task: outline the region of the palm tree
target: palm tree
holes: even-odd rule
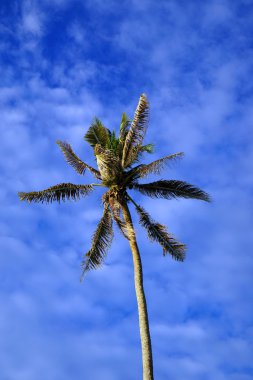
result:
[[[63,201],[67,199],[76,200],[91,193],[96,186],[103,186],[107,189],[102,197],[103,205],[103,215],[93,236],[91,248],[86,254],[82,263],[82,278],[89,270],[96,269],[102,265],[113,237],[112,224],[114,220],[124,236],[129,242],[133,258],[135,286],[138,308],[143,367],[143,380],[153,380],[153,367],[152,352],[147,309],[143,283],[142,264],[131,216],[128,206],[129,202],[133,204],[138,214],[140,223],[147,231],[150,240],[158,242],[163,250],[163,255],[169,254],[174,260],[183,261],[185,257],[185,245],[177,241],[167,230],[165,226],[155,222],[145,210],[135,202],[129,194],[128,190],[135,190],[150,197],[170,199],[179,197],[199,199],[206,201],[210,201],[208,194],[200,189],[185,182],[177,180],[160,180],[149,183],[139,183],[139,180],[152,173],[159,174],[165,164],[183,156],[182,152],[166,156],[148,164],[138,164],[144,152],[153,153],[153,144],[143,145],[143,141],[147,127],[149,115],[149,104],[146,96],[141,94],[132,122],[123,112],[118,137],[115,132],[106,128],[99,119],[95,118],[84,137],[93,149],[97,164],[98,170],[83,162],[73,151],[70,145],[65,142],[57,141],[67,161],[78,173],[83,175],[88,169],[100,183],[84,184],[77,185],[70,183],[62,183],[41,191],[25,192],[18,192],[21,201],[49,203],[53,201]]]

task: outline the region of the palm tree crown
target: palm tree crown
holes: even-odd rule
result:
[[[153,153],[153,144],[142,145],[147,127],[149,115],[149,104],[146,96],[141,94],[132,122],[124,112],[121,119],[119,134],[117,138],[115,131],[111,131],[105,127],[99,119],[95,118],[84,137],[93,149],[97,162],[98,170],[83,162],[74,152],[69,144],[61,141],[56,141],[64,155],[67,162],[80,174],[85,174],[86,169],[90,171],[97,180],[108,189],[102,197],[104,208],[102,217],[93,236],[92,246],[85,256],[82,266],[84,275],[88,270],[101,266],[113,236],[112,222],[115,221],[124,236],[129,240],[132,232],[126,224],[122,217],[122,204],[129,201],[133,203],[139,216],[140,224],[146,229],[150,239],[159,243],[162,247],[164,255],[169,254],[176,260],[183,261],[185,257],[185,246],[168,233],[166,227],[154,221],[147,212],[134,201],[128,193],[128,189],[136,190],[149,197],[170,199],[179,197],[192,198],[209,201],[210,197],[207,193],[194,186],[180,180],[160,180],[155,182],[140,184],[139,180],[152,173],[159,174],[164,165],[168,162],[183,157],[182,152],[166,156],[148,164],[139,164],[143,152]],[[29,202],[42,202],[63,201],[71,198],[75,200],[90,193],[98,184],[77,185],[70,183],[62,183],[41,191],[25,192],[18,192],[21,201],[25,200]]]

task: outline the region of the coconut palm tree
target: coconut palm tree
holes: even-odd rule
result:
[[[139,320],[143,365],[143,380],[153,380],[153,369],[152,352],[146,301],[144,292],[142,266],[141,259],[131,216],[128,205],[132,202],[137,212],[140,223],[146,230],[151,241],[155,241],[161,245],[164,255],[169,254],[174,260],[183,261],[185,257],[185,245],[177,241],[167,230],[165,226],[154,221],[147,212],[132,199],[128,190],[134,190],[153,198],[173,199],[178,197],[199,199],[206,201],[210,200],[207,193],[194,186],[180,180],[160,180],[149,183],[138,183],[142,179],[152,173],[159,174],[165,164],[182,157],[182,152],[166,156],[147,164],[140,164],[140,159],[145,152],[152,153],[153,149],[153,144],[142,145],[147,127],[149,115],[149,104],[146,96],[141,94],[132,122],[124,112],[121,119],[119,135],[105,127],[99,119],[95,118],[84,137],[93,149],[97,164],[98,170],[83,162],[74,152],[68,142],[56,141],[67,161],[78,173],[83,175],[88,169],[99,183],[83,184],[61,183],[41,191],[25,192],[20,192],[19,196],[21,201],[49,203],[53,201],[63,201],[67,199],[77,200],[82,196],[86,196],[92,192],[96,186],[103,186],[107,189],[102,197],[103,205],[103,215],[93,236],[91,248],[86,254],[82,263],[82,278],[89,270],[96,269],[102,265],[113,237],[112,223],[113,219],[124,236],[129,242],[133,258],[135,287],[138,307]]]

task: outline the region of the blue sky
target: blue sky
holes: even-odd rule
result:
[[[251,0],[164,1],[144,0],[119,1],[111,0],[50,0],[32,1],[2,0],[0,6],[0,36],[1,177],[0,266],[1,273],[0,358],[1,380],[66,380],[70,379],[133,380],[141,378],[141,355],[131,256],[128,244],[115,228],[115,238],[103,268],[88,274],[83,283],[79,283],[81,259],[90,247],[91,236],[102,213],[100,189],[77,203],[44,205],[20,203],[17,191],[40,190],[61,182],[88,183],[93,180],[88,174],[82,178],[67,165],[55,141],[59,139],[68,141],[84,161],[94,165],[92,151],[82,138],[96,114],[109,128],[117,128],[123,111],[132,117],[141,93],[145,92],[150,100],[151,112],[146,142],[154,142],[156,149],[152,159],[184,150],[185,158],[163,172],[162,178],[181,179],[197,185],[212,194],[213,204],[190,200],[155,200],[133,193],[133,197],[149,211],[153,218],[165,224],[188,248],[186,261],[182,264],[163,256],[159,246],[150,243],[134,217],[139,245],[142,256],[154,357],[155,380],[253,380],[252,352],[253,348],[252,261],[252,151],[252,62],[253,5]]]

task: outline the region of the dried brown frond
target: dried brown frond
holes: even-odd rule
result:
[[[101,179],[101,177],[99,171],[90,166],[82,161],[73,151],[71,147],[71,145],[66,142],[63,142],[59,140],[56,141],[63,153],[67,162],[80,174],[84,174],[86,169],[88,169],[97,179]]]
[[[128,167],[132,163],[138,152],[138,149],[136,149],[136,146],[141,146],[143,141],[144,136],[146,131],[149,114],[149,103],[145,94],[142,94],[139,100],[131,126],[125,138],[124,147],[123,146],[122,164],[123,168]]]
[[[126,223],[122,220],[121,215],[121,207],[117,200],[114,198],[110,198],[109,201],[110,206],[113,216],[114,219],[120,230],[125,238],[129,240],[130,239],[129,232],[127,228]]]

